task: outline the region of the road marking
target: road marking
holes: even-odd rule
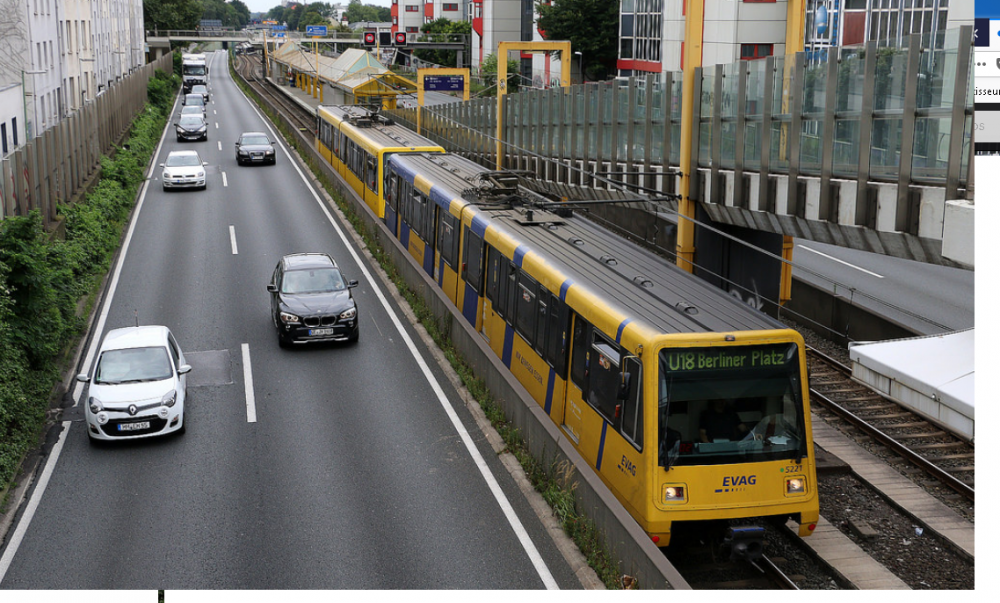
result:
[[[233,256],[238,254],[238,252],[236,240],[235,229],[233,225],[229,225],[232,252]]]
[[[218,141],[218,150],[221,151],[222,149],[221,141]]]
[[[314,188],[312,184],[304,175],[296,161],[290,161],[352,256],[383,306],[432,389],[490,490],[546,588],[550,590],[560,590],[558,585],[496,479],[489,468],[438,382],[373,277],[361,259],[359,255]],[[275,138],[284,151],[284,145],[275,134]],[[265,126],[274,134],[270,124],[265,121]]]
[[[46,463],[34,492],[25,509],[23,514],[2,558],[0,558],[0,581],[1,583],[26,532],[54,470],[55,461]],[[65,442],[69,429],[73,422],[64,420],[59,438],[50,455],[50,460],[58,458]]]
[[[245,391],[247,411],[247,419],[248,423],[256,423],[256,417],[255,402],[252,375],[249,347],[248,343],[242,343],[242,354],[244,373]]]
[[[53,471],[56,465],[72,422],[64,420],[62,431],[56,444],[49,454],[43,471],[14,533],[6,547],[4,554],[0,561],[0,582],[1,584],[28,528]],[[122,269],[130,244],[148,189],[148,183],[157,162],[153,161],[147,171],[147,179],[143,182],[137,203],[110,282],[102,310],[93,330],[98,336],[92,339],[80,372],[89,373],[89,368],[100,342],[100,335],[103,331],[115,293]],[[78,404],[84,385],[78,381],[73,391],[74,407]],[[160,155],[168,129],[165,128],[154,154],[154,158]],[[175,99],[174,111],[178,105]]]
[[[225,172],[222,172],[222,176],[223,182],[224,187],[228,187],[228,185],[227,176]]]
[[[836,262],[843,264],[849,267],[876,277],[879,278],[885,278],[883,276],[860,267],[842,260],[810,248],[802,245],[796,245],[801,249],[805,250],[824,257]]]
[[[218,122],[215,122],[215,126],[217,130],[219,127],[219,126]]]

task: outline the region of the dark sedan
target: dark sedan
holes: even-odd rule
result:
[[[358,285],[358,281],[345,279],[331,256],[321,253],[304,253],[284,256],[275,269],[267,289],[271,296],[271,311],[273,323],[277,329],[279,346],[283,347],[292,344],[326,341],[357,341],[359,337],[358,310],[350,290]]]
[[[244,132],[235,144],[236,148],[236,158],[238,165],[242,165],[246,163],[264,163],[275,164],[276,160],[275,150],[272,142],[265,133],[257,132]]]
[[[175,124],[177,141],[192,140],[208,140],[208,134],[207,121],[200,115],[182,115],[179,120]]]

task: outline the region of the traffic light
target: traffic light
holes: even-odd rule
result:
[[[406,32],[402,31],[398,31],[394,33],[394,45],[399,47],[406,46],[407,42],[407,37]]]
[[[366,47],[374,47],[376,44],[376,32],[364,32],[363,37],[363,45]]]
[[[387,47],[392,45],[392,31],[379,31],[379,46],[383,47]]]

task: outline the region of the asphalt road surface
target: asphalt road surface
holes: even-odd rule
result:
[[[139,205],[109,301],[84,356],[82,371],[90,372],[90,351],[110,328],[161,323],[171,329],[194,368],[189,375],[186,435],[90,446],[79,406],[66,412],[66,429],[50,435],[50,459],[0,552],[0,589],[515,589],[580,588],[579,582],[451,387],[382,287],[321,203],[281,145],[276,166],[236,166],[234,144],[241,131],[268,131],[264,121],[237,89],[225,67],[224,53],[211,54],[209,141],[177,143],[169,126],[155,162],[161,163],[170,149],[196,149],[208,163],[208,189],[165,193],[156,168]],[[347,278],[359,279],[360,343],[279,349],[265,285],[281,255],[309,251],[329,252],[336,258]],[[81,386],[78,405],[86,402],[86,388]]]

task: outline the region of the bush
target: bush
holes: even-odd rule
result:
[[[81,333],[84,322],[77,314],[78,301],[92,292],[109,265],[119,243],[148,163],[163,131],[169,109],[156,108],[156,92],[151,97],[151,105],[134,121],[128,142],[117,153],[114,159],[101,157],[101,179],[81,204],[58,208],[64,219],[65,235],[63,240],[54,239],[45,230],[39,213],[0,220],[0,489],[14,477],[23,454],[37,444],[37,435],[44,422],[50,394],[60,372],[62,351]]]

